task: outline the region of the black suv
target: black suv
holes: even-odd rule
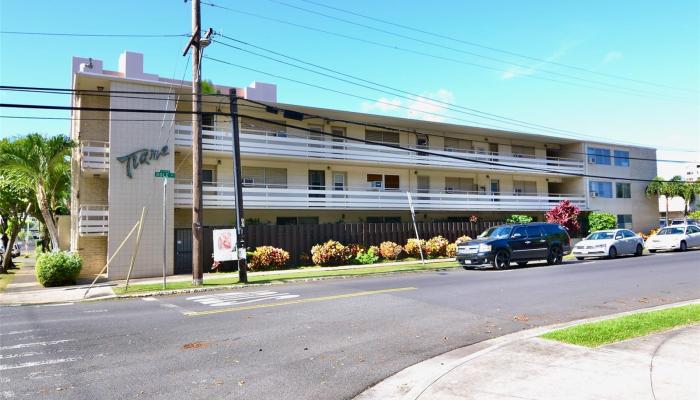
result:
[[[510,267],[511,262],[516,262],[520,266],[526,265],[528,261],[546,260],[549,265],[560,264],[564,255],[569,254],[571,250],[570,238],[566,230],[560,225],[552,223],[529,223],[527,224],[510,224],[489,228],[476,239],[457,246],[457,261],[466,268],[477,265],[490,264],[497,269],[506,269]]]

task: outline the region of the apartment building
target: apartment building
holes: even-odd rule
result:
[[[657,224],[657,202],[644,197],[645,183],[607,177],[651,179],[656,175],[656,164],[635,159],[656,157],[654,149],[399,118],[278,103],[275,85],[257,83],[236,90],[239,97],[244,204],[246,224],[310,224],[364,222],[410,222],[407,192],[411,193],[418,221],[462,221],[473,215],[486,220],[501,220],[514,213],[531,215],[542,221],[545,211],[566,198],[585,210],[604,210],[617,214],[619,225],[641,231]],[[109,278],[124,278],[133,253],[131,244],[114,254],[139,217],[143,206],[148,209],[134,276],[155,276],[161,273],[164,246],[168,274],[179,270],[174,255],[176,246],[185,246],[192,223],[192,135],[190,114],[116,111],[122,109],[190,112],[189,85],[143,72],[143,54],[127,52],[120,56],[118,71],[104,69],[102,60],[73,57],[73,105],[113,110],[75,111],[71,137],[79,144],[73,153],[73,176],[71,249],[79,251],[85,259],[84,274],[96,273],[110,257]],[[231,119],[216,112],[229,112],[227,97],[205,95],[203,125],[204,226],[232,226],[234,213]],[[176,172],[176,178],[167,185],[163,202],[163,179],[154,176],[154,172],[164,169]],[[223,93],[228,93],[229,87],[216,86]]]

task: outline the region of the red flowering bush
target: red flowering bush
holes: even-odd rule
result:
[[[449,245],[449,241],[441,236],[437,236],[428,240],[425,244],[425,248],[424,255],[429,258],[434,258],[444,256],[446,255],[447,246]]]
[[[477,223],[478,221],[478,217],[475,215],[471,215],[469,218],[469,222],[473,223]]]
[[[312,258],[311,256],[312,262],[316,265],[327,266],[344,264],[350,259],[350,249],[338,242],[333,240],[330,240],[325,243],[313,246],[311,250]]]
[[[385,241],[380,244],[379,249],[379,253],[383,258],[392,260],[396,260],[400,256],[403,251],[402,246],[390,241]]]
[[[405,252],[411,257],[420,257],[421,248],[423,249],[423,253],[425,256],[425,240],[419,240],[415,238],[409,238],[404,248]]]
[[[560,224],[567,230],[570,235],[578,233],[580,229],[580,225],[578,218],[580,211],[579,207],[573,204],[568,200],[564,200],[545,213],[545,217],[547,222]]]
[[[377,246],[370,246],[367,250],[367,252],[371,252],[376,255],[380,257],[381,257],[381,253],[379,247]]]
[[[283,268],[288,261],[290,257],[288,252],[282,249],[269,246],[259,246],[249,255],[247,267],[252,271],[269,270],[279,269]]]
[[[364,247],[360,244],[351,244],[347,246],[346,246],[348,250],[347,250],[349,254],[349,259],[354,259],[358,254],[359,253],[364,251]]]

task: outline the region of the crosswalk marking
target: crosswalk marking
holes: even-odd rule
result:
[[[31,330],[25,330],[13,331],[5,333],[0,333],[0,336],[8,335],[12,335],[28,333],[36,331],[33,329],[29,329]]]
[[[191,296],[186,299],[203,305],[213,307],[217,307],[239,305],[263,301],[270,300],[286,300],[299,297],[299,295],[288,293],[281,293],[273,291],[255,291],[251,292],[237,292],[218,294]]]
[[[71,357],[68,358],[44,360],[33,362],[28,362],[19,364],[11,365],[6,365],[0,364],[0,370],[6,370],[24,368],[39,366],[56,364],[69,362],[73,362],[82,359],[79,357]]]
[[[4,355],[0,354],[0,360],[5,359],[12,359],[22,357],[26,357],[44,354],[43,352],[25,352],[27,353],[10,354]]]
[[[27,347],[38,346],[48,346],[63,343],[75,341],[75,339],[62,339],[64,340],[48,341],[37,342],[29,343],[24,343],[15,345],[5,346],[0,346],[0,351],[14,349],[19,349]]]

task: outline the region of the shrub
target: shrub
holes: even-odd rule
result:
[[[269,246],[259,246],[249,255],[247,267],[252,271],[269,270],[280,269],[284,267],[289,260],[290,257],[288,252],[282,249]]]
[[[467,242],[472,240],[472,238],[466,235],[463,235],[456,239],[455,244],[458,245],[458,244]]]
[[[400,256],[404,249],[396,243],[389,241],[385,241],[380,244],[379,249],[379,253],[383,258],[392,260],[396,260]]]
[[[371,251],[376,255],[381,258],[382,256],[380,250],[378,246],[370,246],[367,250],[367,251]]]
[[[35,272],[38,282],[45,287],[54,286],[61,286],[75,284],[82,267],[82,259],[77,253],[63,252],[52,252],[50,253],[42,253],[37,257]]]
[[[362,264],[371,264],[376,263],[379,259],[378,255],[374,249],[377,248],[373,246],[366,251],[361,251],[356,255],[355,259],[357,263]]]
[[[616,228],[617,222],[615,215],[610,213],[602,212],[591,212],[589,215],[589,223],[590,231],[593,232],[603,230]]]
[[[693,219],[700,220],[700,210],[696,210],[696,211],[691,212],[688,214],[688,218]]]
[[[641,237],[645,240],[646,240],[650,237],[658,233],[659,229],[651,229],[648,233],[638,232],[637,235]]]
[[[312,257],[311,255],[312,262],[316,265],[327,266],[345,264],[349,259],[349,248],[334,240],[330,240],[325,243],[313,246],[311,250]]]
[[[421,239],[421,240],[414,238],[409,238],[404,248],[404,249],[408,256],[415,257],[420,257],[420,251],[422,248],[425,255],[425,241]]]
[[[437,236],[428,240],[425,245],[425,255],[429,258],[434,258],[444,256],[446,255],[447,246],[449,245],[449,241],[441,236]]]
[[[529,223],[533,221],[533,218],[529,216],[525,215],[522,215],[514,214],[512,215],[506,219],[506,223],[523,224]]]
[[[579,208],[568,200],[564,200],[545,213],[546,222],[561,224],[567,231],[571,235],[578,233],[581,227],[578,220],[578,216],[580,212]]]
[[[364,251],[364,247],[360,244],[351,244],[347,246],[346,246],[348,250],[347,250],[349,254],[349,259],[355,259],[356,257],[359,253]]]
[[[456,255],[457,243],[449,243],[446,249],[446,256],[449,257],[455,257]]]

